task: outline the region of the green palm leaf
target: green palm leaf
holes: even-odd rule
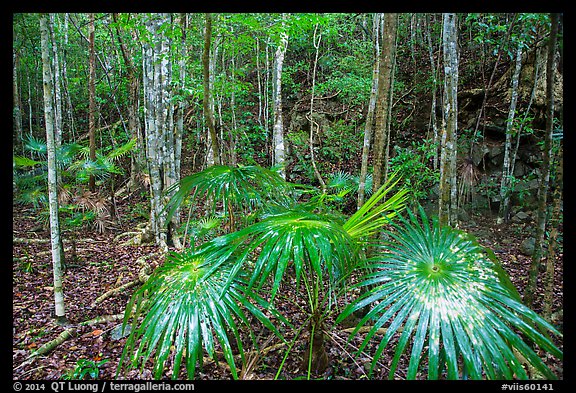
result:
[[[154,377],[161,378],[169,356],[173,354],[172,378],[177,379],[181,365],[185,363],[188,377],[194,378],[197,365],[202,363],[204,353],[211,358],[216,358],[216,348],[219,346],[234,378],[238,377],[232,346],[230,339],[234,340],[243,359],[243,351],[239,323],[250,327],[250,321],[246,314],[246,310],[269,329],[281,338],[280,334],[262,310],[267,308],[276,316],[282,319],[262,298],[247,289],[242,277],[238,277],[229,284],[228,290],[224,291],[224,284],[228,282],[231,265],[224,265],[215,270],[211,268],[211,262],[201,253],[184,252],[169,254],[166,261],[132,297],[126,309],[123,327],[127,325],[130,318],[133,327],[125,345],[118,368],[120,372],[127,355],[130,359],[130,366],[135,367],[139,364],[143,367],[149,359],[154,359]]]
[[[333,295],[344,277],[351,273],[357,259],[357,245],[347,232],[339,224],[320,215],[304,211],[286,211],[279,214],[268,216],[261,221],[234,233],[228,234],[204,244],[201,248],[215,262],[214,269],[218,268],[219,264],[226,264],[233,255],[236,264],[232,271],[232,275],[241,270],[254,254],[255,259],[250,269],[249,286],[261,288],[269,277],[273,280],[270,292],[272,301],[280,286],[283,276],[289,268],[293,266],[297,283],[298,283],[302,273],[310,274],[320,278],[327,278],[326,284],[329,294]]]
[[[407,197],[408,190],[402,189],[398,191],[390,197],[386,198],[392,191],[401,178],[397,178],[397,173],[393,173],[388,179],[364,204],[360,209],[349,218],[343,226],[346,231],[355,239],[359,240],[369,238],[380,231],[383,227],[389,223],[396,213],[404,208]]]
[[[189,195],[193,198],[200,196],[213,203],[213,210],[219,202],[227,206],[240,207],[251,209],[264,206],[268,203],[275,203],[286,204],[289,184],[285,182],[279,174],[271,170],[257,166],[241,166],[235,167],[223,165],[214,165],[202,171],[185,177],[178,183],[168,189],[167,194],[172,196],[167,206],[169,218],[173,215],[176,210]]]
[[[510,281],[503,276],[504,272],[470,234],[445,226],[440,226],[437,219],[430,221],[420,209],[420,223],[416,214],[410,213],[408,219],[402,219],[403,226],[394,225],[396,230],[390,233],[392,240],[382,245],[380,254],[369,260],[372,273],[367,273],[359,285],[373,287],[344,309],[338,318],[339,322],[356,310],[369,304],[374,306],[359,323],[352,335],[370,320],[375,324],[366,336],[360,349],[366,348],[378,329],[386,325],[387,329],[376,351],[373,366],[394,336],[398,336],[388,377],[393,378],[402,354],[409,356],[407,378],[414,380],[422,367],[421,360],[427,359],[428,379],[444,377],[451,379],[459,378],[465,371],[473,379],[529,378],[513,351],[515,350],[528,360],[537,370],[550,379],[556,378],[531,347],[523,341],[523,337],[544,350],[561,359],[562,353],[544,332],[561,335],[554,327],[520,302],[515,291],[509,289]]]

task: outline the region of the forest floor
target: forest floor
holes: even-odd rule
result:
[[[25,242],[13,242],[13,380],[52,380],[63,379],[75,370],[81,370],[83,361],[85,369],[98,364],[98,379],[126,379],[135,380],[152,379],[151,368],[123,370],[116,376],[116,371],[126,338],[113,337],[115,328],[122,323],[121,316],[127,303],[137,286],[133,286],[100,302],[94,301],[106,292],[136,279],[142,266],[136,262],[140,257],[157,253],[156,246],[123,246],[113,240],[123,229],[101,234],[87,229],[76,234],[76,251],[78,259],[64,274],[63,285],[67,317],[71,325],[64,327],[56,324],[53,317],[54,303],[52,266],[48,231],[39,227],[38,217],[32,210],[13,205],[13,239],[32,239]],[[462,224],[462,228],[475,235],[481,244],[492,249],[500,259],[521,294],[524,290],[531,258],[520,253],[520,243],[526,238],[532,223],[496,225],[495,218],[474,215],[470,221]],[[319,379],[342,379],[355,380],[364,379],[371,359],[368,355],[354,358],[350,355],[362,341],[358,336],[347,345],[348,332],[340,325],[335,327],[325,343],[330,362],[325,374],[312,376]],[[285,353],[278,340],[266,342],[267,350],[246,375],[246,379],[273,379]],[[286,359],[280,379],[304,379],[307,371],[300,366],[305,343],[296,343],[294,352]],[[209,362],[195,375],[198,380],[231,379],[225,360],[217,363]],[[554,312],[563,308],[563,253],[558,251],[556,262]],[[60,335],[67,328],[75,333],[48,353],[27,360],[29,355]],[[563,363],[542,353],[544,360],[559,378],[563,380]],[[387,378],[386,368],[393,353],[385,353],[373,378]],[[137,201],[126,200],[118,209],[120,217],[127,217],[128,209],[133,209]],[[277,306],[292,318],[298,318],[299,312],[289,303]],[[534,311],[542,312],[543,285],[539,284]],[[114,316],[103,322],[86,325],[80,324],[100,316]],[[403,379],[408,365],[401,361],[395,379]],[[158,253],[146,260],[153,268],[162,263]],[[562,332],[562,319],[556,324]],[[136,224],[124,221],[124,227]],[[366,352],[373,353],[374,348],[367,347]],[[260,342],[264,343],[268,337],[260,337]],[[563,350],[562,341],[556,343]]]

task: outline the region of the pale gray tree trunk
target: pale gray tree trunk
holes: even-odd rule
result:
[[[88,128],[89,136],[90,160],[95,161],[96,157],[96,146],[95,137],[96,119],[95,121],[96,113],[95,88],[95,49],[94,45],[95,35],[95,25],[94,27],[95,18],[94,13],[90,13],[89,18],[88,34],[89,36],[89,80],[88,84],[89,96],[89,123]],[[94,175],[91,174],[89,178],[89,188],[93,193],[95,190],[95,180]]]
[[[458,108],[457,103],[458,81],[458,64],[456,14],[447,12],[443,16],[443,34],[444,68],[445,78],[444,82],[445,92],[444,109],[445,127],[443,131],[441,144],[439,218],[440,223],[456,227],[458,225],[457,218],[457,189],[456,185],[457,171],[456,163],[457,153],[457,146]]]
[[[48,198],[50,214],[50,225],[51,243],[53,267],[53,285],[55,304],[55,315],[59,323],[66,319],[64,302],[62,269],[64,264],[62,243],[60,235],[60,227],[58,213],[57,178],[56,152],[54,122],[54,110],[53,83],[50,56],[49,41],[50,39],[49,18],[48,14],[40,14],[41,45],[42,49],[43,79],[44,108],[47,143],[48,173]]]
[[[280,41],[278,44],[274,59],[274,65],[273,84],[274,88],[273,99],[273,105],[274,121],[272,137],[272,145],[274,150],[273,159],[273,166],[280,166],[280,175],[286,179],[285,162],[285,154],[284,133],[282,107],[282,81],[281,81],[284,59],[288,43],[288,32],[284,29],[281,33]],[[285,28],[286,14],[283,15],[282,23]]]
[[[312,85],[310,103],[309,122],[310,120],[309,145],[311,162],[313,167],[313,171],[321,186],[322,191],[325,192],[326,188],[326,185],[317,167],[315,158],[314,143],[314,130],[319,131],[319,126],[317,122],[313,120],[313,109],[315,89],[316,75],[316,71],[319,53],[319,49],[321,38],[321,33],[317,39],[317,34],[318,24],[315,25],[313,40],[313,45],[315,48],[315,58],[313,66],[312,81]]]
[[[212,15],[206,12],[205,19],[204,47],[202,56],[203,72],[203,77],[204,95],[203,99],[204,115],[209,132],[211,147],[211,149],[208,149],[207,155],[208,167],[212,164],[221,164],[220,151],[220,146],[214,118],[214,108],[212,96],[212,90],[211,75],[214,75],[211,71],[211,59],[216,56],[210,56],[211,49],[212,21]]]
[[[510,188],[511,184],[511,177],[513,176],[512,165],[516,158],[512,153],[512,143],[513,123],[515,116],[516,108],[518,97],[518,88],[520,73],[522,66],[522,45],[519,43],[516,53],[516,58],[515,69],[512,78],[511,98],[510,103],[509,112],[506,125],[506,131],[503,166],[500,190],[500,202],[499,213],[497,223],[500,224],[507,221],[511,192]]]
[[[438,148],[437,150],[439,136],[436,116],[437,100],[436,98],[437,94],[437,68],[435,64],[433,52],[433,46],[431,37],[431,33],[429,24],[432,22],[425,18],[426,24],[426,29],[425,33],[428,45],[428,52],[430,61],[432,80],[432,96],[430,116],[430,124],[432,129],[433,135],[433,142],[436,147],[434,150],[433,165],[435,171],[438,167]],[[438,57],[438,62],[440,59]]]
[[[361,162],[361,169],[359,179],[357,208],[360,209],[364,203],[366,191],[366,180],[368,172],[368,165],[371,141],[373,132],[374,120],[374,116],[378,93],[380,46],[379,40],[380,34],[380,22],[382,17],[382,13],[375,13],[373,22],[374,56],[374,60],[372,78],[372,84],[364,131],[363,146]]]
[[[168,235],[171,229],[173,235],[175,228],[170,228],[166,219],[167,215],[165,209],[166,204],[165,191],[176,181],[175,152],[175,146],[181,142],[175,140],[173,125],[173,112],[171,84],[172,78],[172,71],[170,63],[170,39],[163,31],[167,31],[167,25],[171,24],[170,14],[151,14],[145,18],[145,25],[150,38],[143,43],[143,78],[146,140],[147,146],[147,161],[150,178],[151,202],[150,227],[155,237],[157,245],[166,252],[169,240],[173,240],[177,246],[175,238],[169,239]]]
[[[19,59],[15,48],[13,48],[13,117],[15,132],[17,136],[22,147],[22,153],[24,150],[23,132],[22,117],[21,102],[20,97],[18,77],[18,67]]]
[[[265,63],[264,86],[263,90],[264,92],[263,114],[264,120],[264,129],[266,133],[266,152],[270,151],[270,137],[271,133],[269,132],[270,128],[270,98],[269,94],[270,78],[270,62],[269,47],[270,37],[267,37],[265,48]],[[272,163],[273,161],[273,155],[272,157]]]
[[[230,107],[232,120],[232,125],[230,133],[230,146],[229,150],[230,158],[230,164],[236,167],[238,159],[236,147],[238,142],[238,128],[236,116],[236,107],[235,88],[232,89],[230,100]],[[235,68],[236,64],[234,54],[231,59],[231,79],[233,86],[236,82]]]
[[[33,112],[32,95],[31,86],[30,75],[27,76],[28,94],[27,100],[28,108],[28,122],[29,132],[31,136],[33,133]]]
[[[256,46],[255,48],[256,70],[257,77],[258,95],[258,122],[261,127],[264,127],[264,122],[263,118],[264,112],[263,98],[266,93],[264,92],[266,91],[262,81],[261,69],[260,60],[260,41],[258,37],[255,37]]]
[[[62,124],[61,85],[60,63],[58,49],[58,42],[56,39],[54,30],[55,22],[55,14],[50,14],[50,25],[49,27],[52,44],[53,60],[53,66],[54,74],[53,72],[54,102],[55,102],[54,109],[55,142],[57,150],[62,144],[62,135],[63,131]]]

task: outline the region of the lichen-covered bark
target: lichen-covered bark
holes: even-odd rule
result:
[[[212,17],[210,13],[206,13],[205,20],[205,24],[204,45],[202,57],[203,71],[203,90],[204,88],[203,105],[205,119],[209,132],[211,143],[211,149],[208,156],[209,165],[210,163],[221,164],[219,140],[217,135],[212,105],[210,82],[211,74],[210,70],[211,66],[210,61],[210,53],[212,29]]]
[[[456,14],[451,13],[443,14],[443,38],[445,85],[445,101],[444,106],[445,128],[442,133],[441,150],[440,177],[439,219],[441,223],[456,226],[457,224],[457,191],[456,182],[457,170],[456,166],[457,148],[458,106],[457,103],[458,81],[458,66]]]
[[[50,215],[50,227],[53,269],[54,292],[55,302],[55,314],[58,319],[65,319],[65,308],[62,281],[63,252],[60,231],[58,212],[57,183],[57,172],[54,128],[53,87],[48,40],[49,40],[48,14],[40,14],[40,21],[43,74],[43,87],[45,120],[47,143],[48,175],[48,195]]]
[[[274,92],[273,105],[274,119],[272,143],[274,152],[273,159],[273,165],[277,165],[280,166],[280,174],[284,179],[286,176],[285,169],[283,168],[285,160],[285,151],[282,106],[282,96],[281,92],[282,86],[281,79],[284,59],[288,43],[288,35],[286,31],[281,32],[281,38],[276,51],[274,61],[274,71],[273,78]],[[287,16],[283,15],[283,19]]]
[[[542,246],[546,229],[547,217],[547,197],[550,175],[550,166],[552,154],[552,138],[554,114],[554,76],[556,46],[558,31],[558,22],[559,18],[558,14],[552,14],[551,17],[552,22],[551,27],[550,37],[548,45],[548,56],[546,70],[546,76],[547,80],[546,89],[547,100],[548,104],[546,116],[546,131],[544,143],[543,160],[542,160],[540,184],[538,192],[538,199],[539,197],[535,247],[528,276],[528,283],[526,287],[523,300],[527,307],[531,307],[533,303],[536,290],[541,261],[542,251]]]
[[[177,146],[181,143],[181,139],[174,129],[174,106],[171,99],[173,93],[171,88],[172,72],[170,53],[171,42],[169,36],[161,31],[172,23],[169,14],[154,14],[145,18],[145,24],[150,37],[143,43],[143,77],[147,162],[150,178],[151,203],[150,226],[156,240],[156,244],[166,250],[169,239],[169,225],[166,221],[167,214],[165,210],[166,201],[165,194],[167,189],[178,181],[178,169],[175,164]]]

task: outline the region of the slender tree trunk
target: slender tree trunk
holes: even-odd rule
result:
[[[188,27],[188,15],[184,13],[180,15],[180,24],[182,33],[180,46],[181,48],[179,66],[179,73],[181,94],[184,95],[186,75],[186,62],[188,54],[186,39],[186,34]],[[186,102],[183,96],[179,102],[177,115],[176,140],[177,141],[175,153],[175,166],[178,172],[178,182],[180,179],[181,156],[182,148],[182,141],[184,133],[184,114],[186,107]]]
[[[95,55],[94,40],[95,34],[94,17],[94,13],[90,13],[89,18],[89,134],[90,160],[95,161],[96,157],[96,153],[95,130],[96,126],[95,119],[96,110],[95,93]],[[95,177],[91,174],[89,178],[89,188],[93,193],[95,190]]]
[[[375,110],[378,94],[380,47],[379,41],[380,33],[380,21],[382,17],[382,13],[375,13],[373,24],[374,50],[375,48],[374,57],[373,72],[371,93],[367,113],[364,134],[362,155],[361,168],[359,180],[357,209],[359,209],[363,206],[366,192],[366,180],[368,172],[368,165],[370,149],[370,145],[373,131]]]
[[[274,68],[273,83],[274,89],[273,100],[274,110],[273,108],[274,117],[274,121],[272,139],[272,143],[274,151],[273,158],[273,166],[280,166],[280,175],[284,178],[286,178],[285,162],[285,151],[282,106],[282,81],[281,81],[284,58],[287,49],[288,41],[288,35],[285,29],[281,34],[280,42],[278,44],[274,60]],[[283,14],[282,24],[285,25],[286,18],[286,14]]]
[[[140,81],[137,74],[137,70],[133,60],[133,55],[127,47],[120,31],[118,14],[114,13],[112,15],[115,24],[117,37],[120,47],[123,60],[127,69],[128,91],[128,100],[127,104],[128,118],[128,125],[132,138],[136,138],[136,147],[133,151],[131,162],[130,179],[127,187],[129,191],[135,190],[138,183],[137,177],[146,167],[146,145],[142,131],[140,119],[138,114],[140,90]]]
[[[472,135],[476,135],[480,124],[480,122],[483,118],[485,113],[485,108],[489,92],[492,86],[492,83],[500,61],[504,44],[503,44],[498,47],[498,54],[490,78],[486,87],[484,91],[483,101],[477,119],[474,130]],[[505,40],[505,42],[509,42],[509,39],[516,19],[515,15],[514,18],[509,26]],[[471,152],[474,145],[474,143],[471,143]]]
[[[167,143],[167,165],[165,169],[165,188],[167,189],[180,181],[180,162],[184,124],[184,115],[185,103],[183,99],[179,99],[176,111],[172,103],[171,112],[175,118],[176,126],[170,126],[166,129]],[[178,53],[179,77],[180,94],[184,94],[186,71],[186,60],[187,56],[186,41],[187,19],[186,14],[180,14],[177,18],[177,23],[181,30],[180,43],[180,52]],[[181,249],[183,246],[177,233],[176,229],[180,227],[180,209],[177,209],[172,216],[170,224],[171,232],[171,238],[176,248]],[[169,193],[166,198],[172,197],[173,193]]]
[[[27,76],[28,94],[27,100],[28,108],[28,118],[29,134],[33,136],[33,112],[32,95],[30,77],[30,75]]]
[[[381,184],[385,184],[388,179],[389,157],[390,153],[391,133],[391,126],[393,103],[394,88],[396,69],[396,49],[395,49],[392,56],[392,68],[390,85],[388,102],[389,102],[388,108],[388,112],[386,122],[385,136],[386,144],[384,152],[384,161],[383,176],[383,180]],[[394,48],[396,48],[398,43],[398,34],[396,34]]]
[[[264,131],[266,134],[266,152],[269,152],[271,143],[270,140],[270,135],[272,135],[269,125],[270,123],[270,91],[269,87],[270,83],[270,66],[269,45],[270,37],[267,37],[265,48],[265,71],[263,84],[264,98],[263,108],[264,126]],[[270,162],[272,167],[274,160],[272,153]]]
[[[216,129],[213,111],[210,105],[211,100],[210,77],[210,53],[212,30],[212,16],[210,13],[206,13],[205,18],[205,24],[204,45],[202,57],[203,71],[203,85],[204,89],[203,104],[205,119],[209,131],[211,142],[213,160],[215,164],[221,164],[220,151],[220,146]]]
[[[13,117],[15,132],[21,145],[21,151],[24,152],[24,142],[22,120],[22,115],[20,95],[19,91],[18,74],[18,69],[19,59],[15,48],[13,48]]]
[[[63,252],[58,213],[57,178],[56,151],[54,129],[54,109],[52,75],[48,40],[50,36],[49,27],[49,16],[46,14],[40,14],[40,21],[43,73],[43,81],[44,107],[47,143],[48,173],[48,194],[50,214],[50,225],[53,271],[55,307],[55,315],[58,322],[63,322],[66,318],[62,280],[63,256]]]
[[[526,120],[530,112],[531,107],[535,96],[538,84],[539,72],[539,63],[535,60],[534,75],[534,82],[529,101],[524,113],[524,116],[516,135],[516,141],[512,157],[517,157],[519,148],[521,135],[523,130],[523,126],[526,122]],[[511,164],[510,173],[514,174],[515,166],[515,160],[511,160]]]
[[[387,143],[387,137],[386,132],[390,111],[393,76],[395,54],[396,48],[397,23],[398,15],[394,13],[386,13],[384,16],[384,30],[380,55],[378,90],[378,96],[376,105],[375,116],[374,143],[373,147],[374,157],[373,186],[374,191],[378,190],[382,184],[385,174],[385,151]]]
[[[231,61],[231,81],[234,86],[231,93],[230,101],[230,105],[231,117],[232,124],[230,132],[230,146],[229,150],[230,154],[230,162],[232,166],[236,166],[238,161],[236,148],[238,140],[238,129],[236,117],[236,110],[235,87],[236,82],[235,67],[236,63],[235,60],[235,56],[232,56]]]
[[[439,218],[440,223],[453,226],[457,226],[457,191],[456,184],[457,170],[456,166],[457,146],[458,109],[457,105],[458,71],[457,37],[456,14],[452,13],[445,13],[443,16],[443,39],[444,59],[445,81],[445,98],[444,107],[446,127],[443,131],[441,144],[440,181]]]
[[[538,192],[539,204],[537,220],[536,237],[535,245],[528,277],[528,282],[524,294],[524,303],[529,307],[533,305],[536,290],[542,255],[542,246],[545,234],[547,218],[547,194],[549,186],[550,167],[552,152],[552,137],[554,114],[554,80],[556,44],[557,40],[559,15],[554,12],[551,16],[552,23],[548,47],[548,53],[546,73],[546,96],[547,104],[546,131],[541,172],[540,184]]]
[[[431,71],[432,79],[432,96],[430,118],[430,124],[432,129],[433,135],[433,142],[436,147],[434,150],[433,167],[435,171],[438,167],[438,148],[437,150],[439,136],[436,116],[437,100],[436,102],[437,90],[437,68],[435,64],[433,52],[433,46],[431,37],[431,33],[429,23],[433,23],[426,18],[425,17],[426,25],[426,37],[428,45],[428,52],[430,60]]]
[[[261,128],[264,126],[263,114],[264,114],[263,102],[263,98],[265,94],[265,87],[263,86],[262,79],[260,61],[260,41],[258,37],[255,37],[256,46],[255,47],[256,71],[257,78],[258,94],[258,122]]]
[[[65,13],[64,18],[64,25],[63,29],[64,33],[64,40],[62,44],[62,62],[61,60],[62,68],[63,94],[66,99],[66,114],[68,122],[68,125],[73,141],[75,137],[75,124],[73,112],[73,108],[72,104],[71,97],[68,86],[67,58],[68,38],[68,33],[69,13]]]
[[[543,316],[550,322],[554,304],[554,287],[555,265],[557,239],[558,233],[558,227],[560,223],[560,218],[562,210],[563,174],[563,148],[561,145],[558,154],[558,167],[556,173],[556,186],[554,190],[553,199],[554,203],[550,225],[551,229],[548,241],[548,247],[544,285],[544,309]]]
[[[498,223],[507,222],[511,190],[510,191],[511,179],[513,175],[511,162],[515,161],[515,155],[512,155],[512,143],[513,123],[515,115],[518,96],[518,90],[519,78],[522,65],[522,46],[520,43],[517,49],[515,70],[512,79],[512,83],[511,98],[508,117],[506,125],[506,132],[504,158],[500,191],[500,202],[499,213],[497,221]]]
[[[61,82],[60,63],[58,51],[58,42],[56,39],[54,30],[55,22],[55,14],[50,14],[51,22],[50,27],[49,25],[52,45],[54,71],[53,75],[54,83],[53,82],[54,90],[54,115],[55,137],[55,144],[57,149],[62,145],[63,131],[62,125],[61,92]]]
[[[313,167],[314,173],[319,182],[321,186],[322,192],[326,192],[326,185],[320,173],[317,168],[316,164],[314,148],[314,130],[316,125],[316,131],[318,131],[319,127],[318,123],[314,121],[313,116],[313,109],[315,89],[316,75],[316,71],[319,52],[319,48],[321,39],[321,33],[316,41],[317,35],[318,24],[315,25],[313,40],[313,45],[315,48],[315,58],[313,66],[312,85],[310,103],[310,111],[309,118],[310,124],[309,143],[311,162]]]

